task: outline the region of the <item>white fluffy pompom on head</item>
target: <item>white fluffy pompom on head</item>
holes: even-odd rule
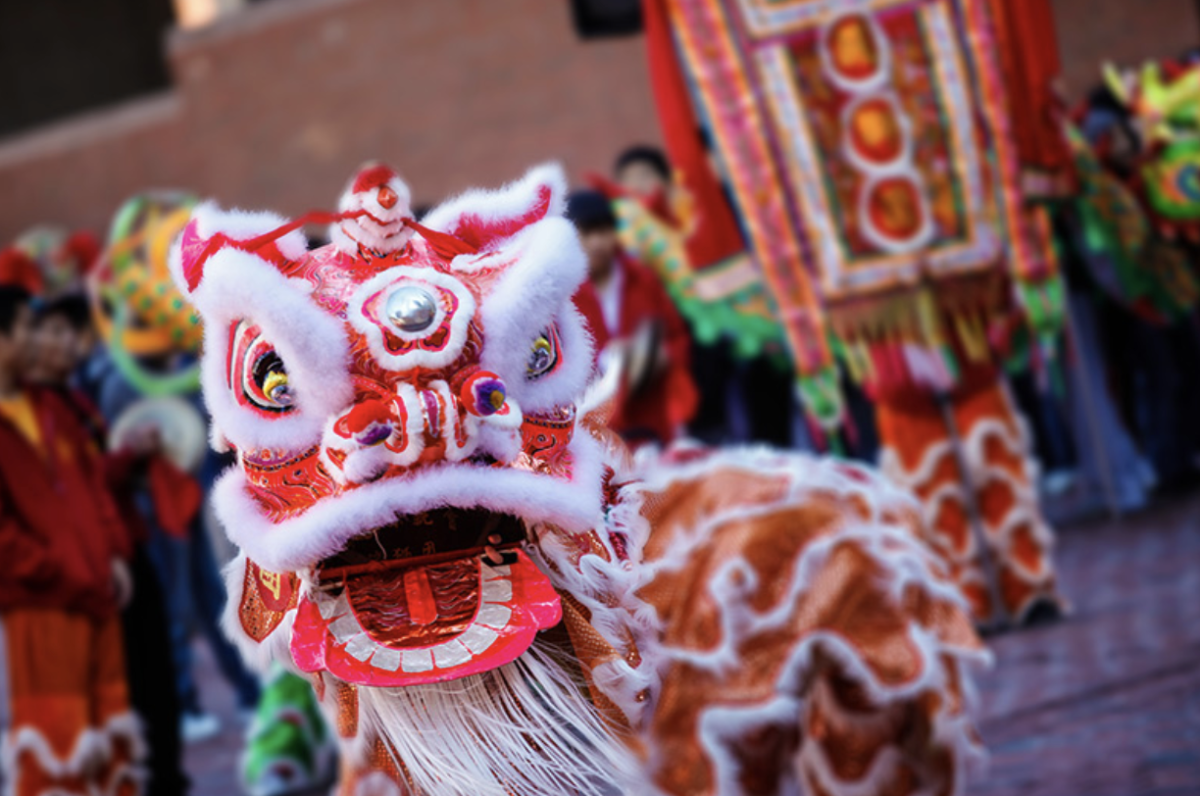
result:
[[[358,252],[360,247],[382,254],[398,251],[407,245],[414,232],[406,223],[414,218],[411,206],[411,191],[395,170],[385,164],[373,162],[363,166],[349,183],[339,200],[339,212],[359,214],[333,224],[330,229],[330,238],[340,251],[352,256]]]

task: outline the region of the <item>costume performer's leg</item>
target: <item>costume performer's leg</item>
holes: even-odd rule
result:
[[[153,527],[147,550],[162,587],[172,655],[177,697],[181,710],[185,713],[197,714],[201,712],[198,690],[193,672],[192,633],[194,624],[191,599],[191,584],[187,540],[177,538],[157,527]],[[145,516],[152,517],[152,509],[144,509]]]
[[[994,380],[952,396],[949,413],[945,413],[934,396],[906,395],[902,401],[882,400],[876,406],[882,446],[881,467],[890,478],[916,494],[923,504],[926,539],[946,560],[952,576],[969,601],[974,619],[983,625],[1003,618],[1019,623],[1040,599],[1057,604],[1051,553],[1054,535],[1042,515],[1036,490],[1036,466],[1029,457],[1029,442],[1023,423],[1002,381]],[[979,536],[986,540],[986,549],[980,549]],[[973,514],[978,516],[978,528],[973,528]],[[960,458],[969,472],[961,472]]]
[[[149,747],[147,796],[175,796],[188,792],[188,780],[182,769],[182,744],[180,734],[180,708],[176,685],[175,667],[164,595],[157,573],[144,548],[139,546],[131,563],[134,585],[133,599],[123,615],[126,660],[131,702],[142,720]]]
[[[16,796],[33,796],[46,793],[88,795],[98,792],[120,796],[139,795],[143,773],[137,765],[143,753],[139,724],[129,709],[120,625],[116,617],[99,623],[82,616],[49,609],[18,609],[3,614],[6,705],[2,765],[6,779],[6,792]]]
[[[226,592],[209,535],[199,514],[193,521],[188,541],[188,555],[191,613],[195,626],[207,641],[222,674],[235,691],[240,710],[252,710],[257,705],[261,690],[258,677],[247,668],[241,656],[219,626],[226,601]]]

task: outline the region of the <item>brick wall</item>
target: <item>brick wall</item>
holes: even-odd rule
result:
[[[412,185],[417,202],[428,203],[472,185],[495,185],[517,176],[529,165],[552,158],[562,160],[576,180],[586,168],[606,169],[616,151],[630,142],[658,140],[640,37],[581,43],[574,35],[567,3],[554,0],[280,0],[255,5],[210,27],[170,37],[168,58],[175,82],[172,92],[78,118],[0,144],[0,242],[34,223],[52,221],[102,230],[122,198],[147,187],[183,187],[218,197],[225,204],[270,208],[289,214],[332,206],[350,172],[364,159],[381,158],[400,168]],[[1077,94],[1094,82],[1098,63],[1108,55],[1128,64],[1200,43],[1195,0],[1054,0],[1069,90]]]
[[[0,135],[10,135],[86,109],[102,108],[120,100],[167,88],[169,80],[160,38],[173,24],[172,0],[23,0],[9,0],[0,5]],[[81,63],[93,68],[80,69]]]
[[[288,214],[332,206],[350,174],[364,159],[381,158],[400,168],[413,188],[415,202],[432,202],[473,185],[497,185],[520,175],[526,167],[552,158],[564,162],[576,180],[586,168],[606,169],[617,151],[629,142],[659,140],[640,37],[581,43],[575,36],[567,4],[542,0],[444,0],[400,3],[393,0],[291,0],[256,5],[201,31],[174,34],[168,45],[175,85],[173,94],[76,119],[0,144],[0,242],[35,222],[56,221],[102,229],[122,198],[145,187],[179,186],[218,197],[225,204],[272,208]]]
[[[1124,65],[1137,65],[1146,60],[1177,55],[1190,48],[1200,46],[1200,0],[1053,0],[1065,82],[1071,97],[1079,97],[1099,82],[1100,67],[1107,60]]]

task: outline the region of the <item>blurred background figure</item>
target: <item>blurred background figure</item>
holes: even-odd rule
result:
[[[337,768],[337,750],[331,730],[326,722],[309,681],[286,670],[279,663],[273,663],[266,677],[261,701],[247,730],[245,747],[240,764],[240,781],[247,796],[273,796],[330,787]]]
[[[90,231],[80,230],[70,233],[62,226],[38,225],[27,230],[17,237],[13,246],[32,259],[37,265],[41,276],[38,294],[50,297],[82,290],[83,281],[100,255],[100,243]]]
[[[689,434],[706,443],[765,442],[786,448],[791,446],[796,405],[792,397],[791,370],[773,303],[757,275],[727,201],[726,190],[713,178],[707,156],[692,165],[702,173],[688,180],[682,171],[674,171],[663,151],[654,146],[636,145],[626,149],[615,159],[613,182],[593,174],[592,180],[612,201],[622,246],[657,274],[688,325],[692,340],[691,367],[700,395],[697,411],[688,428]]]
[[[80,352],[70,324],[58,311],[42,316],[35,328],[29,293],[22,287],[0,286],[0,631],[3,678],[0,682],[0,740],[5,751],[4,786],[9,793],[82,792],[141,793],[144,744],[141,727],[130,705],[119,613],[133,598],[129,562],[132,539],[109,495],[102,459],[93,437],[64,392],[65,384],[33,384],[29,378],[60,378]]]
[[[122,611],[123,644],[131,703],[143,727],[147,745],[145,793],[152,796],[187,793],[188,781],[182,770],[179,705],[175,687],[176,677],[163,589],[148,555],[149,529],[135,502],[152,469],[163,466],[157,427],[147,424],[126,430],[119,441],[110,437],[107,421],[86,394],[77,387],[79,370],[92,354],[96,344],[89,301],[82,293],[68,293],[40,304],[35,314],[30,380],[58,395],[88,435],[87,443],[103,473],[105,484],[120,519],[131,536],[129,565],[133,595]]]
[[[588,263],[588,281],[576,296],[576,305],[586,319],[594,337],[601,373],[615,368],[620,374],[610,427],[633,445],[645,443],[667,444],[678,437],[695,412],[698,394],[690,373],[690,339],[686,327],[657,276],[623,250],[617,235],[617,221],[605,196],[594,190],[579,190],[568,197],[567,216],[579,232]]]
[[[120,206],[113,218],[105,254],[88,281],[95,321],[105,343],[86,364],[82,379],[105,417],[113,424],[113,441],[144,449],[144,474],[130,494],[148,531],[147,551],[165,598],[182,735],[186,742],[211,737],[221,729],[217,717],[204,711],[194,670],[192,640],[198,632],[210,646],[222,673],[236,692],[239,706],[247,719],[259,700],[259,683],[219,628],[225,601],[225,588],[201,507],[204,495],[230,458],[208,450],[205,414],[200,401],[197,356],[202,336],[198,319],[175,289],[166,266],[169,247],[184,225],[196,200],[185,193],[161,191],[134,196]]]

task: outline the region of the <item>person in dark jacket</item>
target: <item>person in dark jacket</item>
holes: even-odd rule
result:
[[[686,326],[658,277],[622,250],[617,238],[616,221],[607,198],[597,191],[581,190],[569,196],[567,214],[578,230],[588,261],[589,280],[578,292],[574,301],[590,327],[602,366],[621,367],[623,374],[610,427],[632,444],[651,442],[666,444],[675,439],[696,411],[699,396],[690,372],[690,336]]]

